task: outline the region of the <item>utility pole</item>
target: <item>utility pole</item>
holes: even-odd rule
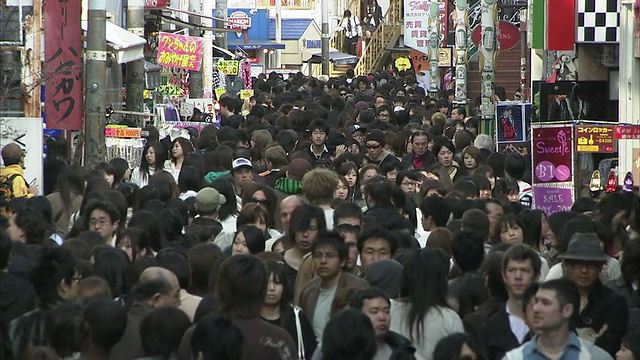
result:
[[[203,98],[202,66],[201,69],[197,71],[189,71],[189,98]],[[201,22],[201,17],[193,15],[189,15],[189,21],[192,25],[196,25],[196,28],[189,28],[189,36],[194,36],[201,37],[201,31],[198,27],[200,26]],[[201,2],[200,0],[189,0],[189,9],[191,12],[202,13]]]
[[[329,29],[329,0],[322,0],[322,9],[321,13],[322,25],[321,52],[322,58],[322,74],[329,76],[329,42],[330,38]]]
[[[106,151],[104,135],[106,119],[105,103],[106,89],[106,63],[107,57],[106,34],[106,0],[89,0],[87,43],[86,53],[85,112],[85,130],[86,138],[84,149],[85,167],[92,167],[98,163],[105,160]]]
[[[282,7],[281,0],[276,0],[275,35],[275,39],[276,43],[281,43],[282,39]],[[274,67],[281,68],[282,66],[282,49],[276,49],[276,61],[275,59],[276,66]]]
[[[228,12],[227,0],[218,0],[216,3],[216,17],[222,19],[227,20],[227,10]],[[215,40],[217,46],[222,48],[227,49],[227,32],[217,32]],[[216,27],[222,29],[226,28],[226,22],[216,20]]]
[[[126,110],[130,111],[139,112],[143,111],[144,98],[143,94],[145,89],[144,78],[144,59],[140,59],[126,64]],[[127,13],[127,27],[130,32],[144,38],[144,0],[128,0]]]

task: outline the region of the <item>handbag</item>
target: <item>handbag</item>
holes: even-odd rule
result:
[[[305,353],[304,342],[302,333],[302,329],[299,314],[301,309],[299,307],[295,306],[293,308],[295,317],[297,336],[298,359],[301,360],[305,360]]]

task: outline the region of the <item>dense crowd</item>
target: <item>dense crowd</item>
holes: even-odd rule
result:
[[[437,99],[427,96],[411,74],[383,72],[356,78],[350,70],[344,78],[318,79],[292,74],[285,79],[274,73],[254,79],[255,96],[245,101],[227,95],[219,99],[221,126],[206,124],[162,137],[154,126],[144,128],[147,141],[137,167],[119,157],[89,168],[71,164],[65,138],[48,139],[42,190],[24,180],[25,156],[19,144],[3,146],[3,180],[12,190],[3,192],[0,249],[0,358],[5,359],[447,359],[640,359],[640,197],[632,192],[599,193],[577,199],[570,210],[547,214],[532,207],[531,160],[527,146],[496,152],[493,137],[478,133],[478,119],[452,103],[452,93],[442,92]]]

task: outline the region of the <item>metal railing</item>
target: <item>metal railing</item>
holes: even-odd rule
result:
[[[366,75],[376,69],[384,56],[386,49],[394,46],[400,35],[403,30],[403,1],[392,1],[390,7],[384,15],[384,20],[373,33],[371,37],[367,42],[366,46],[354,70],[356,75]]]

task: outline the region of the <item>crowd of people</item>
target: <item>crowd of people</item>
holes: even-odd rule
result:
[[[409,73],[381,73],[356,78],[351,71],[343,78],[315,79],[292,73],[286,80],[274,73],[254,79],[255,95],[244,103],[227,95],[219,99],[221,126],[210,124],[161,138],[156,127],[146,126],[147,142],[137,167],[118,157],[90,168],[70,164],[65,138],[48,139],[43,190],[32,187],[24,178],[24,151],[15,143],[2,148],[3,174],[11,188],[1,202],[0,257],[0,359],[421,359],[640,359],[640,196],[622,191],[577,199],[570,210],[547,214],[532,207],[531,161],[527,147],[497,153],[491,136],[478,133],[478,119],[452,103],[452,94],[443,91],[437,99],[429,97]]]

